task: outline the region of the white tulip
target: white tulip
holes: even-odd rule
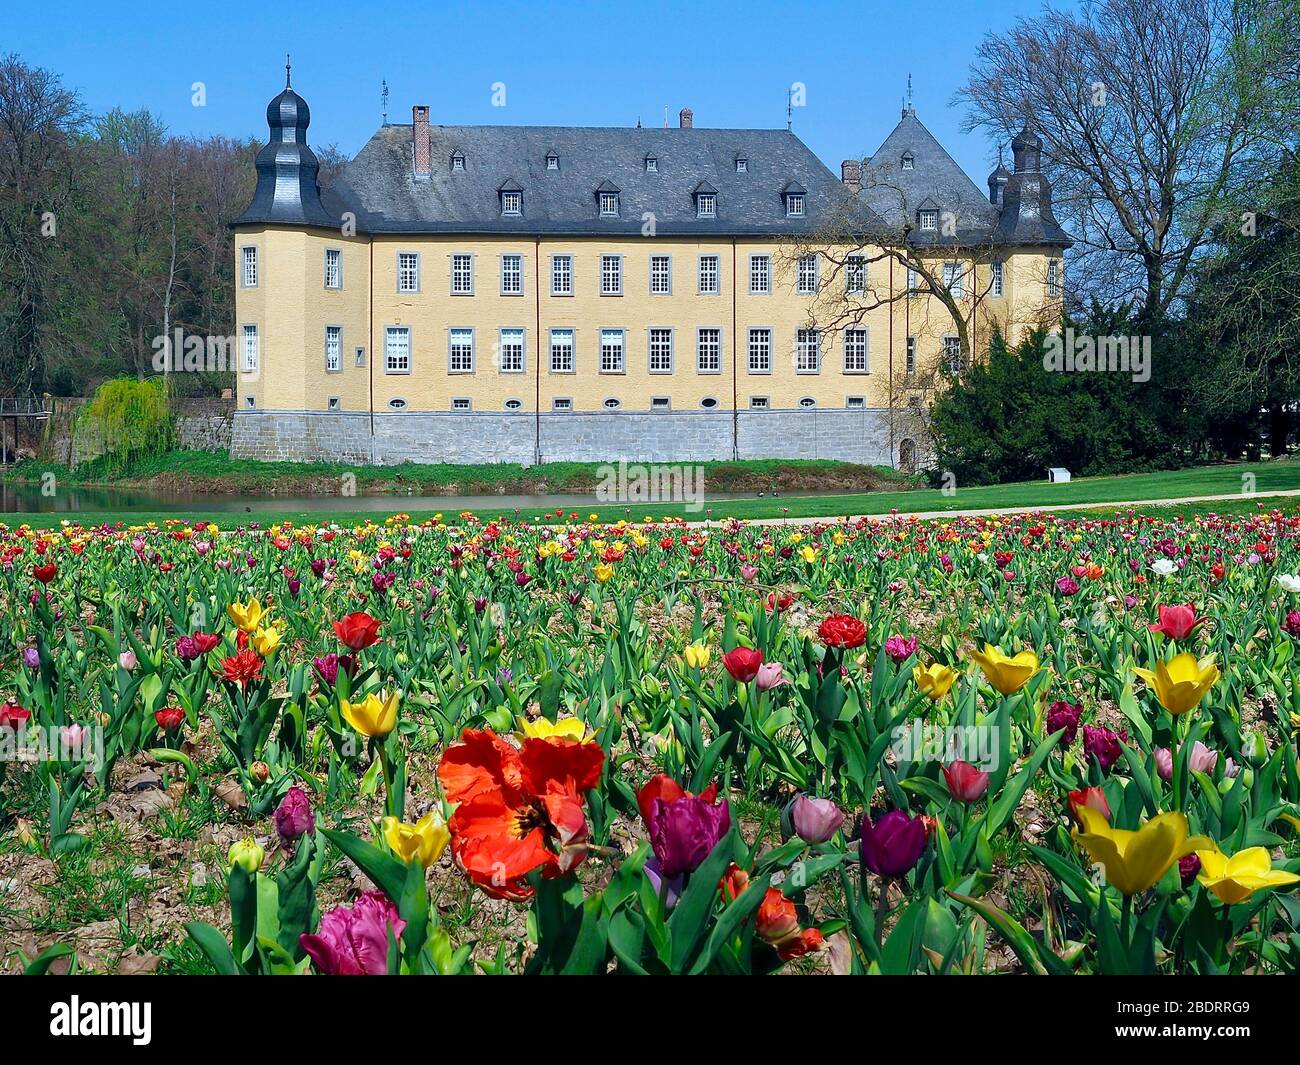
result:
[[[1285,591],[1295,594],[1300,592],[1300,576],[1293,574],[1279,574],[1276,579]]]
[[[1158,574],[1162,576],[1167,576],[1175,572],[1177,567],[1174,562],[1168,559],[1159,559],[1152,564],[1152,569]]]

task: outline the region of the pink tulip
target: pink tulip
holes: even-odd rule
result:
[[[759,667],[755,679],[758,690],[765,691],[788,683],[788,679],[784,676],[782,663],[776,662],[764,662]]]

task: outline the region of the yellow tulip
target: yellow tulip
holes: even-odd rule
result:
[[[1209,689],[1219,680],[1220,673],[1215,664],[1214,654],[1199,660],[1192,653],[1184,652],[1167,661],[1157,661],[1155,672],[1135,667],[1133,671],[1140,676],[1155,693],[1162,706],[1172,714],[1179,715],[1195,708]]]
[[[1282,870],[1273,870],[1269,853],[1266,848],[1259,846],[1248,848],[1230,856],[1223,854],[1216,849],[1196,850],[1202,864],[1198,879],[1201,884],[1223,902],[1230,905],[1243,901],[1258,890],[1300,882],[1300,875]]]
[[[408,865],[417,863],[426,868],[438,861],[449,843],[450,833],[444,821],[436,811],[431,811],[414,824],[405,823],[391,816],[382,819],[382,829],[384,838],[390,849],[397,857]]]
[[[687,665],[693,668],[702,669],[706,668],[710,659],[710,649],[702,643],[696,642],[686,646],[683,652],[683,656]]]
[[[385,737],[394,729],[397,719],[397,709],[401,693],[395,692],[382,698],[372,692],[361,703],[352,703],[344,699],[341,704],[341,713],[345,720],[359,733],[368,737]]]
[[[937,662],[925,667],[918,664],[913,670],[913,679],[917,686],[930,699],[937,702],[947,694],[958,676],[957,671],[943,664]]]
[[[516,735],[521,741],[528,738],[548,739],[556,737],[581,741],[587,736],[587,730],[584,722],[575,717],[564,717],[552,722],[544,717],[540,717],[535,720],[521,718],[519,722],[520,727]]]
[[[596,579],[602,584],[611,579],[614,573],[614,567],[610,564],[602,562],[593,567]]]
[[[808,563],[814,563],[818,557],[818,553],[812,546],[805,546],[800,549],[800,554],[804,561]]]
[[[1079,804],[1074,811],[1083,827],[1072,831],[1074,840],[1087,851],[1092,860],[1104,867],[1107,882],[1127,895],[1137,894],[1154,886],[1177,860],[1194,851],[1215,848],[1213,841],[1203,836],[1189,837],[1186,817],[1180,813],[1162,813],[1150,819],[1135,831],[1112,828],[1103,813],[1089,806]]]
[[[237,627],[246,633],[251,633],[256,630],[265,612],[258,599],[254,595],[246,605],[236,601],[227,606],[227,614]]]
[[[251,638],[251,642],[258,653],[264,658],[268,657],[277,649],[281,642],[281,633],[277,628],[273,627],[259,628]]]
[[[1006,697],[1020,690],[1039,670],[1039,661],[1035,652],[1028,650],[1022,651],[1014,656],[1008,656],[998,647],[985,642],[983,651],[971,651],[971,657],[979,666],[984,676],[995,689]]]

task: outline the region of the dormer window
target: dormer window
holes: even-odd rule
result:
[[[918,212],[919,216],[919,226],[922,231],[936,231],[938,227],[938,215],[939,213],[937,209],[923,209]]]
[[[463,172],[465,169],[465,158],[463,152],[455,151],[451,158],[451,170],[454,172]]]
[[[522,213],[522,193],[515,191],[506,191],[501,194],[501,212],[503,216],[520,216]]]
[[[805,196],[801,193],[788,193],[786,196],[786,211],[787,217],[803,217],[805,213]]]
[[[599,195],[599,209],[601,217],[617,217],[619,214],[619,196],[617,192],[603,191]]]
[[[748,158],[740,157],[735,158],[735,173],[747,173],[748,169]]]
[[[711,193],[700,193],[697,198],[697,217],[702,218],[716,218],[716,195]]]
[[[911,152],[907,152],[902,156],[901,163],[901,169],[910,171],[914,169],[914,158]]]
[[[647,155],[644,160],[645,173],[658,173],[658,164],[657,157],[651,155]]]
[[[553,152],[546,155],[546,169],[549,171],[558,171],[559,167],[559,159],[557,154]]]

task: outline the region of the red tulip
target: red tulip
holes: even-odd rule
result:
[[[334,622],[334,629],[341,642],[354,651],[359,651],[372,645],[378,641],[379,621],[364,612],[354,612]]]
[[[957,760],[942,768],[950,795],[962,802],[968,804],[978,801],[987,791],[990,781],[990,775],[965,761]]]
[[[5,728],[17,731],[25,726],[31,716],[31,711],[15,703],[5,703],[0,708],[0,728]]]
[[[763,660],[761,652],[755,649],[739,646],[721,656],[723,663],[729,674],[739,683],[747,683],[756,677]]]
[[[1169,606],[1161,605],[1158,608],[1159,623],[1147,626],[1151,632],[1159,632],[1176,641],[1188,638],[1196,628],[1207,619],[1196,616],[1196,610],[1193,604]]]
[[[184,711],[180,707],[167,706],[155,712],[155,720],[160,727],[167,731],[178,729],[183,723],[185,719]]]
[[[1111,812],[1103,791],[1098,787],[1092,786],[1086,788],[1073,790],[1069,793],[1068,800],[1072,815],[1082,827],[1082,820],[1078,812],[1081,807],[1089,807],[1099,812],[1109,820]]]
[[[32,574],[37,580],[44,584],[47,584],[54,580],[57,575],[58,569],[56,564],[52,561],[43,565],[33,567]]]
[[[865,627],[859,619],[850,615],[832,615],[824,620],[819,627],[818,636],[826,646],[850,649],[864,645],[866,636]]]

